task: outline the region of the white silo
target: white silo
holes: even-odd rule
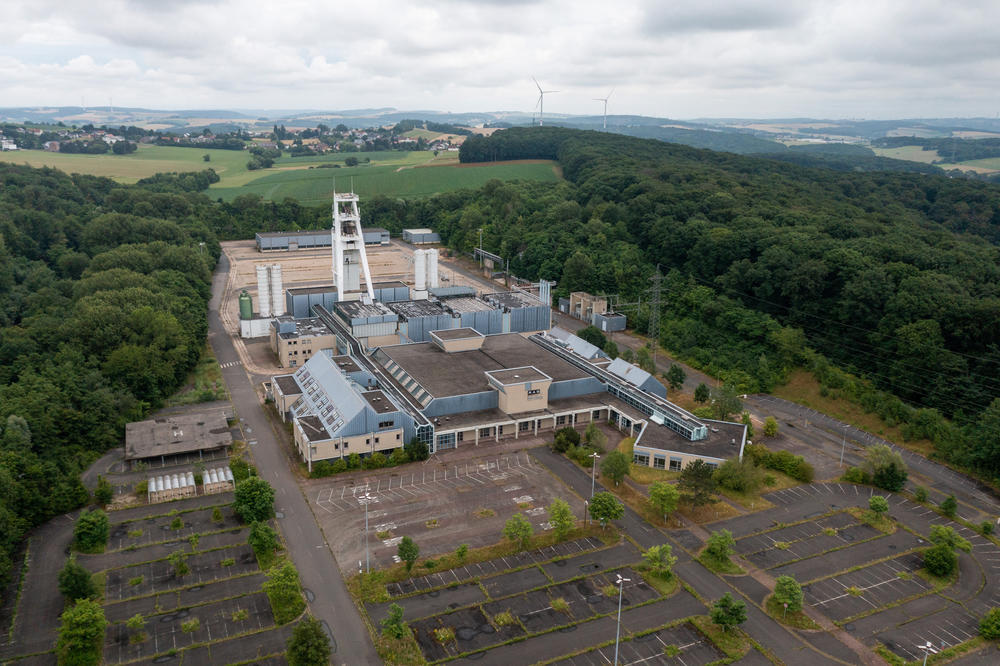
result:
[[[267,265],[257,265],[256,268],[258,292],[259,315],[264,318],[269,318],[271,311],[271,298],[269,272]]]
[[[418,292],[424,292],[426,289],[426,274],[427,269],[426,264],[427,259],[425,251],[419,249],[414,251],[414,290]]]
[[[285,312],[285,305],[282,274],[282,268],[280,264],[273,264],[270,268],[270,276],[271,280],[270,284],[272,301],[272,316],[282,316]]]
[[[438,258],[438,249],[431,249],[426,251],[427,265],[427,280],[428,288],[439,288]]]

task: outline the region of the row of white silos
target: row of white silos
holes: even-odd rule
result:
[[[285,314],[285,302],[281,264],[268,265],[264,264],[259,264],[255,266],[257,279],[259,315],[263,318],[277,317]]]
[[[414,290],[420,292],[425,291],[426,289],[439,287],[438,253],[438,249],[428,249],[426,250],[418,249],[414,251]]]

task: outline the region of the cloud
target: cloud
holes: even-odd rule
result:
[[[70,4],[57,0],[14,0],[5,10],[5,34],[18,36],[0,45],[0,69],[5,105],[78,104],[81,96],[96,100],[114,96],[115,104],[159,108],[339,108],[384,107],[465,110],[532,109],[538,96],[531,75],[559,93],[546,98],[546,112],[596,113],[601,104],[591,100],[616,88],[608,111],[673,117],[831,115],[831,111],[856,116],[970,115],[995,112],[1000,71],[994,28],[1000,21],[1000,3],[948,3],[932,0],[841,0],[788,2],[783,0],[704,0],[700,3],[629,0],[611,5],[593,0],[445,0],[433,3],[377,0],[349,5],[288,0],[279,4],[255,0],[98,0]]]

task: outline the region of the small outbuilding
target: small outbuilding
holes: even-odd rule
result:
[[[125,460],[133,466],[140,462],[155,462],[162,465],[182,463],[204,458],[207,453],[214,459],[220,452],[226,454],[233,441],[226,419],[221,413],[191,413],[168,416],[145,421],[126,424],[125,443]]]

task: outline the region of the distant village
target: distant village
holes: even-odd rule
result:
[[[216,133],[207,128],[199,132],[170,133],[133,126],[114,128],[106,126],[36,126],[9,124],[0,125],[0,151],[41,150],[53,152],[95,154],[108,153],[125,154],[136,151],[136,144],[145,144],[237,150],[266,151],[284,151],[294,156],[323,154],[329,152],[351,152],[393,150],[457,151],[470,130],[466,128],[413,121],[403,121],[391,126],[353,129],[341,124],[331,128],[321,123],[314,128],[287,128],[283,125],[275,125],[271,131],[251,131],[239,129],[232,132]],[[414,136],[414,129],[427,136]]]

